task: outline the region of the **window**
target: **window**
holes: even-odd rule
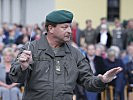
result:
[[[108,0],[107,4],[108,2],[107,7],[107,18],[109,22],[110,22],[114,21],[115,18],[119,18],[118,19],[120,18],[120,13],[119,15],[120,11],[120,0]]]

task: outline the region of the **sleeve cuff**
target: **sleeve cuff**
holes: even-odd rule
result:
[[[97,79],[98,82],[98,86],[101,87],[106,87],[107,85],[107,83],[102,82],[102,81],[98,76],[98,81]]]

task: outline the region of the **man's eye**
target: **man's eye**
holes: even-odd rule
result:
[[[67,27],[61,27],[65,30]]]

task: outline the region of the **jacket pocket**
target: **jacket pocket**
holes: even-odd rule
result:
[[[73,60],[69,61],[71,60],[66,60],[66,63],[64,65],[65,69],[65,73],[64,71],[65,75],[64,73],[65,77],[65,79],[64,77],[66,86],[68,89],[71,89],[75,86],[77,78],[78,78],[78,74],[79,74],[78,68],[76,64]]]
[[[46,59],[43,59],[36,62],[35,72],[35,76],[38,81],[49,81],[50,71],[50,61]]]

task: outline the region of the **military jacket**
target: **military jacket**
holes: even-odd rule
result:
[[[97,91],[99,92],[105,89],[105,85],[98,77],[94,76],[93,75],[90,66],[88,62],[82,54],[68,43],[64,43],[61,48],[60,51],[55,54],[49,44],[47,40],[46,35],[42,35],[40,40],[36,40],[31,43],[30,48],[31,53],[32,51],[33,62],[26,70],[22,71],[19,61],[16,59],[12,64],[12,66],[10,72],[10,77],[13,82],[17,82],[24,83],[25,85],[25,89],[23,97],[23,100],[72,100],[73,90],[76,84],[77,83],[84,87],[85,88],[89,91]],[[22,51],[26,49],[27,49],[27,45],[26,45],[20,50],[20,53],[18,54],[18,58]]]

